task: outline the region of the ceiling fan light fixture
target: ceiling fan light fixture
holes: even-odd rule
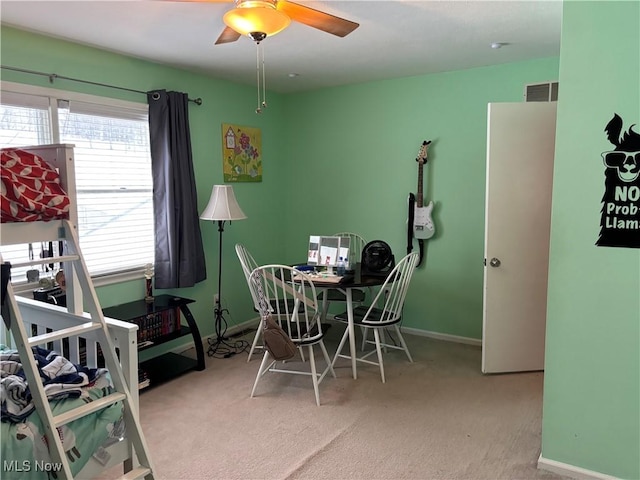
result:
[[[272,36],[283,30],[290,24],[291,20],[287,15],[276,9],[276,0],[245,0],[243,1],[238,1],[235,9],[229,11],[224,15],[223,20],[225,24],[237,32],[243,35],[249,35],[259,32],[267,36]]]

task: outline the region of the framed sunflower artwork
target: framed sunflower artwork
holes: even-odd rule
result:
[[[222,148],[223,170],[224,182],[262,182],[261,130],[256,128],[222,123]]]

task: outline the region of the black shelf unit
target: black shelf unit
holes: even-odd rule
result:
[[[147,350],[167,342],[189,335],[193,338],[196,354],[195,359],[170,352],[162,354],[139,363],[139,368],[144,374],[140,376],[139,390],[162,383],[192,370],[201,371],[205,369],[204,351],[201,336],[195,320],[188,307],[195,300],[169,295],[160,295],[155,297],[153,302],[139,300],[109,307],[103,309],[104,316],[136,324],[140,327],[138,338],[139,342],[139,351]],[[153,332],[148,322],[159,314],[161,318],[163,314],[172,310],[176,312],[175,322],[179,322],[171,332],[162,333],[161,327]],[[182,319],[186,320],[186,325],[182,323]]]
[[[161,344],[192,334],[191,329],[186,325],[181,325],[180,330],[175,332],[160,336],[148,341],[140,342],[138,349],[139,352],[149,349]]]

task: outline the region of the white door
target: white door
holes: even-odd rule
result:
[[[551,206],[556,117],[556,102],[551,102],[489,103],[488,112],[487,168],[486,179],[484,297],[483,314],[482,373],[513,372],[543,370],[544,361],[547,287]]]

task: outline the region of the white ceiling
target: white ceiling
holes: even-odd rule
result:
[[[267,89],[279,92],[290,92],[383,79],[464,69],[559,55],[562,5],[560,0],[515,1],[453,0],[387,0],[313,1],[299,0],[298,3],[359,23],[360,27],[343,39],[295,22],[284,31],[263,41]],[[2,24],[80,43],[249,85],[256,84],[256,45],[246,36],[236,42],[215,46],[214,42],[224,27],[222,15],[234,5],[219,1],[182,2],[125,0],[45,1],[1,0],[0,17]],[[499,49],[490,48],[495,41],[507,44]],[[62,66],[59,71],[46,73],[67,74]]]

